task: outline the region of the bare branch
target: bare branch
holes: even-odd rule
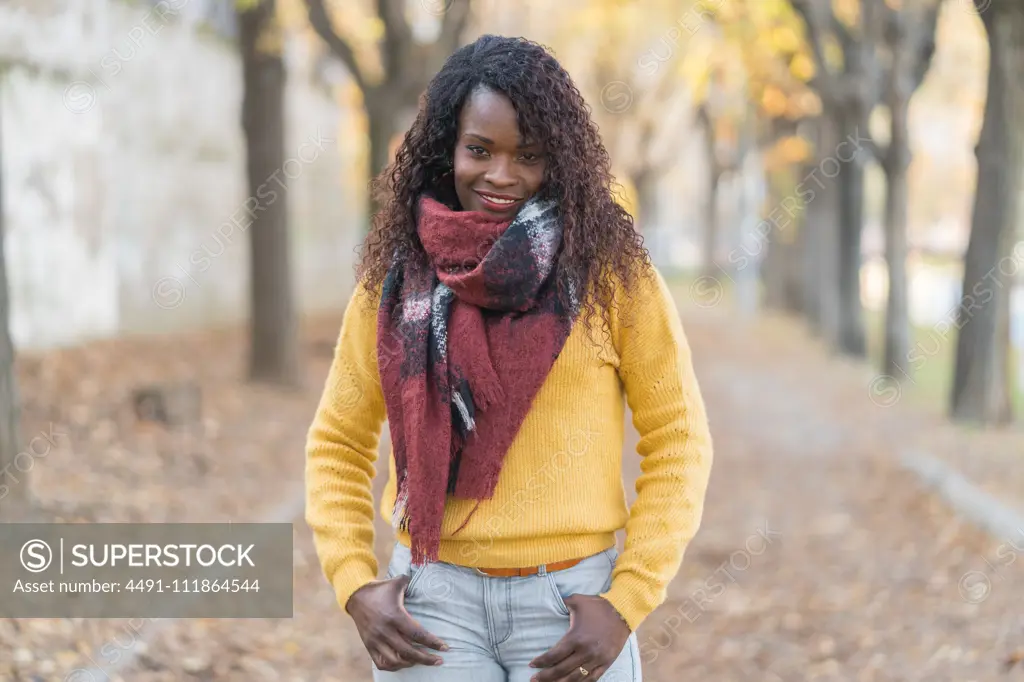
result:
[[[350,45],[335,31],[329,15],[323,0],[306,0],[310,23],[327,45],[331,52],[343,62],[349,71],[353,79],[365,95],[368,91],[367,82]]]
[[[827,66],[824,55],[821,32],[813,10],[810,4],[810,0],[791,0],[791,4],[794,10],[799,14],[802,19],[806,29],[808,40],[812,49],[813,56],[816,64],[821,71],[825,71]]]
[[[912,78],[912,87],[915,91],[921,84],[930,68],[936,48],[936,34],[937,24],[940,8],[939,4],[935,3],[925,10],[921,21],[917,23],[918,36],[915,46],[914,67]]]
[[[440,70],[449,56],[460,47],[463,35],[469,19],[472,5],[471,0],[453,0],[444,15],[439,35],[434,43],[421,49],[422,80],[424,86],[432,75]]]
[[[895,11],[888,7],[885,0],[861,0],[861,39],[855,48],[856,56],[849,61],[857,68],[850,70],[862,77],[853,81],[853,86],[861,103],[870,110],[878,101],[886,84],[887,74],[879,57],[879,48],[883,46],[886,28],[892,24]]]
[[[413,63],[412,54],[414,43],[411,30],[405,15],[405,0],[376,0],[378,14],[384,26],[384,34],[381,55],[385,71],[385,81],[390,82],[397,82],[406,80],[405,70]]]
[[[444,15],[440,34],[437,43],[445,58],[458,48],[470,16],[471,0],[454,0]]]
[[[702,103],[698,108],[696,114],[697,122],[698,126],[704,129],[705,139],[704,138],[707,161],[711,167],[711,173],[713,177],[719,177],[725,170],[716,152],[717,148],[715,130],[713,121],[706,103]]]
[[[275,10],[275,3],[271,0],[262,0],[251,7],[247,5],[247,9],[239,10],[239,15],[245,17],[249,20],[254,22],[254,25],[260,25],[272,16]]]
[[[856,42],[848,27],[838,18],[832,9],[828,9],[830,30],[837,38],[844,53],[854,46]]]
[[[791,0],[792,7],[801,17],[805,26],[808,41],[811,48],[817,72],[813,80],[815,89],[825,98],[834,99],[835,93],[835,74],[829,69],[823,47],[823,32],[816,13],[811,4],[814,0]]]
[[[865,49],[873,50],[881,43],[884,30],[890,13],[895,11],[888,7],[884,0],[861,0],[861,23],[862,43]]]
[[[683,127],[675,124],[691,107],[688,98],[681,98],[675,83],[671,78],[669,69],[663,69],[663,75],[659,77],[651,92],[647,120],[649,125],[647,138],[641,148],[653,172],[658,173],[666,172],[678,159],[677,149],[682,142],[680,136],[685,134]]]

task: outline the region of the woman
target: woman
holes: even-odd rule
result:
[[[383,181],[387,199],[369,235],[307,448],[307,514],[323,569],[372,658],[374,680],[507,681],[641,680],[636,628],[661,601],[699,524],[713,455],[707,420],[683,330],[665,281],[651,263],[629,215],[613,199],[608,157],[578,89],[555,59],[532,41],[487,35],[454,53],[429,85],[420,112]],[[391,434],[390,476],[380,510],[398,535],[385,580],[377,580],[371,484],[384,419]],[[627,509],[621,471],[624,430],[623,392],[632,410],[643,460],[633,508]],[[614,533],[625,528],[625,543],[620,555]]]

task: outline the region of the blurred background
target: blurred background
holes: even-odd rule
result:
[[[85,522],[281,521],[295,523],[295,618],[286,621],[0,619],[0,680],[102,682],[109,680],[369,680],[370,669],[357,635],[321,575],[303,514],[303,444],[330,361],[372,204],[367,181],[387,166],[429,80],[453,50],[485,32],[524,36],[550,47],[587,99],[612,159],[619,195],[676,296],[712,421],[717,457],[703,523],[662,606],[638,633],[647,680],[1002,680],[1024,675],[1019,554],[1024,547],[1024,175],[1024,4],[1010,0],[264,0],[0,0],[0,521]],[[632,432],[624,478],[628,495],[640,468]],[[376,534],[383,570],[392,541],[388,526]]]

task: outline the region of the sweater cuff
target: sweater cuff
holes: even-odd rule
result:
[[[376,580],[376,574],[370,567],[359,562],[350,567],[339,569],[334,576],[333,585],[338,603],[344,612],[348,614],[346,607],[352,594],[365,585]]]
[[[642,622],[654,609],[657,605],[652,598],[650,584],[637,578],[633,574],[623,573],[613,579],[610,589],[599,596],[609,601],[627,624],[632,632],[636,632]]]

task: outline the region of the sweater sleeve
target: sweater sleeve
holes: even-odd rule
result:
[[[372,295],[360,284],[349,300],[325,386],[307,438],[305,476],[306,498],[306,520],[312,531],[316,550],[325,576],[334,588],[338,602],[344,611],[349,598],[358,588],[376,579],[378,567],[374,551],[374,505],[372,486],[379,443],[386,410],[378,374],[376,350],[376,309]]]
[[[619,372],[639,437],[637,452],[643,459],[636,485],[637,496],[626,524],[625,545],[614,570],[610,589],[604,595],[633,630],[666,599],[667,586],[679,569],[686,548],[700,526],[713,457],[712,442],[705,407],[692,364],[691,352],[674,300],[660,272],[653,266],[639,275],[631,298],[620,297],[612,329],[619,345]]]

